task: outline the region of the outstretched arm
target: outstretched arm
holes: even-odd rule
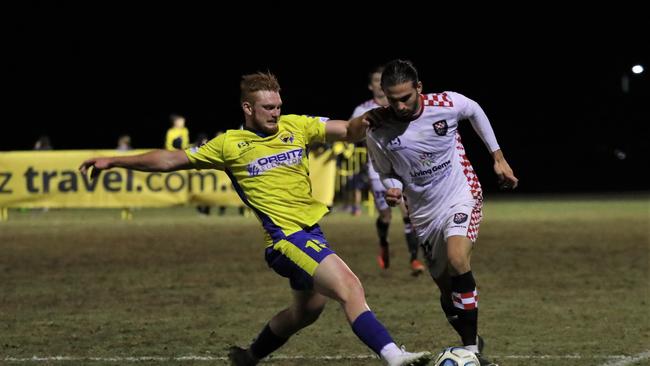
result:
[[[185,152],[181,150],[154,150],[143,154],[128,156],[100,157],[92,158],[87,160],[82,163],[79,169],[82,174],[86,174],[90,169],[91,173],[91,178],[98,176],[101,171],[113,168],[118,167],[142,171],[157,172],[165,172],[193,168]]]
[[[366,135],[366,130],[369,124],[364,114],[358,117],[353,118],[348,121],[340,120],[331,120],[327,122],[325,127],[326,139],[328,142],[339,141],[356,142],[364,139]]]

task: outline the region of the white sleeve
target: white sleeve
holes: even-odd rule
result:
[[[403,184],[393,172],[392,165],[390,161],[378,143],[371,135],[367,135],[366,142],[367,140],[367,148],[369,157],[373,166],[379,175],[381,181],[386,189],[393,188],[397,188],[403,191]]]
[[[364,108],[361,107],[361,104],[354,109],[354,110],[350,118],[352,119],[353,118],[357,117],[361,115],[365,112]]]
[[[475,132],[479,135],[490,152],[493,152],[500,149],[495,135],[489,120],[485,113],[479,104],[461,94],[453,92],[448,92],[455,105],[458,109],[459,119],[469,119]]]

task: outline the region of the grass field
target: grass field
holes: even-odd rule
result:
[[[225,364],[226,347],[231,344],[247,345],[273,314],[286,305],[290,295],[287,282],[265,266],[260,224],[252,217],[229,216],[200,218],[191,207],[135,211],[132,221],[122,221],[117,210],[91,210],[9,211],[9,220],[0,224],[0,363],[11,364],[184,364]],[[487,341],[486,354],[500,361],[500,366],[557,365],[650,365],[650,200],[647,194],[636,197],[577,198],[573,197],[499,199],[487,200],[478,243],[473,258],[473,269],[481,292],[480,331]],[[396,217],[391,228],[392,268],[382,273],[376,264],[377,241],[372,217],[356,217],[336,212],[322,219],[322,226],[331,244],[363,281],[369,304],[398,341],[412,350],[437,350],[459,342],[438,306],[438,292],[428,275],[414,278],[409,275],[401,221]],[[366,347],[353,334],[337,304],[331,301],[319,321],[292,338],[268,363],[283,365],[379,365]]]

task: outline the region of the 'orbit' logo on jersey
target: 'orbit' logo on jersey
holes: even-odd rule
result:
[[[247,170],[250,176],[256,176],[266,171],[277,167],[297,165],[302,163],[303,149],[299,147],[299,149],[292,150],[269,156],[256,159],[254,162],[247,164]]]

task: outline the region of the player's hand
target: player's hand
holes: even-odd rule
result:
[[[387,188],[385,195],[385,199],[388,205],[392,207],[394,207],[400,204],[402,200],[402,193],[401,189],[397,188],[389,188],[388,190]]]
[[[502,159],[495,160],[494,166],[494,170],[498,178],[498,183],[500,188],[506,190],[511,190],[515,189],[518,185],[518,178],[515,177],[513,171],[507,162],[504,158]]]
[[[366,112],[363,116],[363,122],[367,127],[372,128],[376,128],[380,120],[380,118],[379,114],[380,108],[377,108]]]
[[[95,178],[100,174],[102,170],[105,170],[111,168],[111,162],[110,158],[92,158],[83,162],[79,168],[79,170],[83,175],[87,175],[89,171],[91,180]]]

